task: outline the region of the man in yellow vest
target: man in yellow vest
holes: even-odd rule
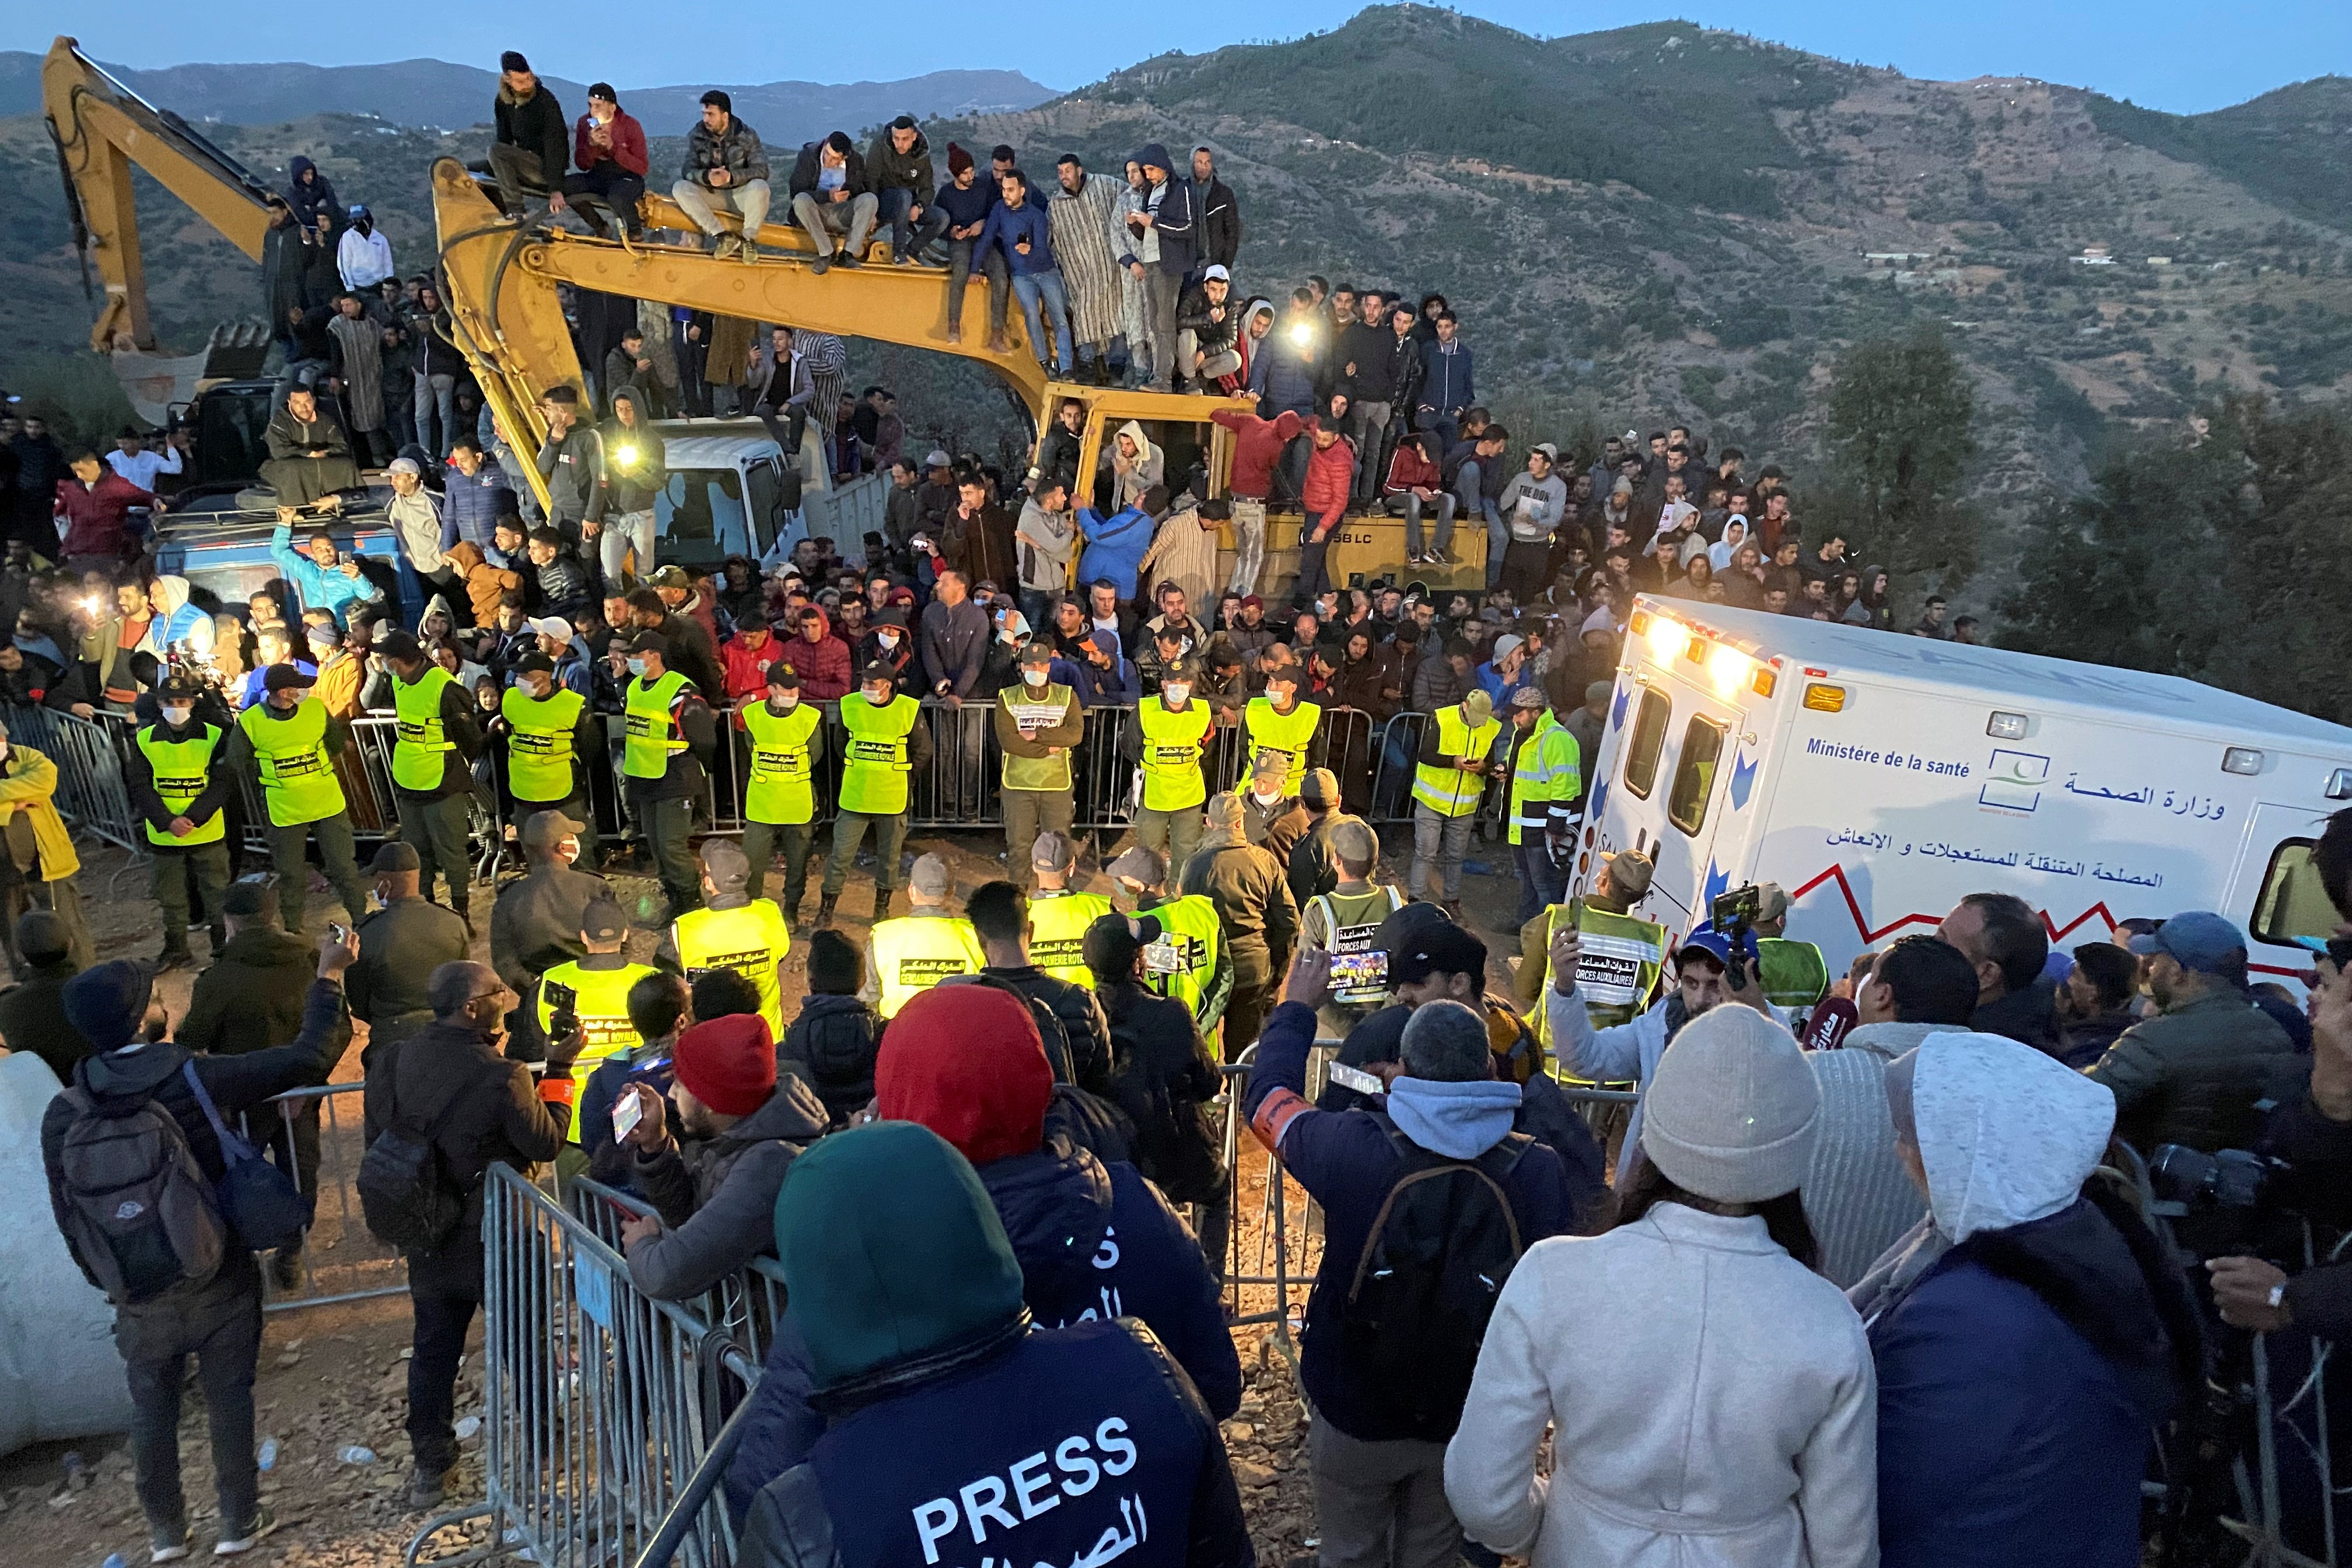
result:
[[[256,776],[266,800],[273,868],[277,871],[281,919],[289,931],[302,933],[307,889],[306,839],[316,839],[326,877],[342,899],[347,920],[353,922],[369,909],[355,858],[353,832],[335,765],[349,742],[349,727],[310,694],[314,679],[294,664],[277,664],[265,672],[263,700],[242,710],[230,745],[230,765]]]
[[[1020,682],[997,693],[992,722],[1003,756],[1003,807],[1009,876],[1017,878],[1041,832],[1067,834],[1075,818],[1072,750],[1085,740],[1084,710],[1072,689],[1049,679],[1055,651],[1051,644],[1038,640],[1024,647],[1019,657]]]
[[[6,889],[0,914],[12,931],[11,962],[19,958],[13,949],[13,931],[17,919],[31,908],[45,905],[57,914],[68,931],[69,952],[78,966],[85,969],[96,962],[95,950],[81,907],[75,876],[80,865],[68,831],[54,802],[59,772],[54,761],[32,747],[11,743],[5,726],[0,726],[0,826],[11,827],[10,848],[22,867],[28,848],[33,863]],[[20,825],[30,829],[31,845],[19,843]]]
[[[422,865],[421,889],[425,898],[433,899],[436,876],[446,879],[448,909],[467,918],[472,874],[469,825],[475,788],[469,764],[483,747],[474,699],[462,684],[425,655],[414,636],[395,630],[376,642],[376,651],[390,668],[397,726],[391,769],[403,840],[415,847]]]
[[[585,1043],[571,1069],[574,1105],[597,1065],[615,1051],[630,1049],[640,1038],[629,1017],[628,993],[641,977],[660,973],[655,966],[629,962],[624,950],[628,931],[627,918],[618,900],[604,897],[591,901],[583,913],[581,938],[587,954],[545,972],[531,999],[531,1015],[540,1040],[562,1039],[574,1018]],[[570,1142],[577,1145],[583,1140],[576,1118],[570,1130]]]
[[[1647,1008],[1662,977],[1666,944],[1665,927],[1632,913],[1634,906],[1647,897],[1654,872],[1651,858],[1639,851],[1604,852],[1591,888],[1577,906],[1582,948],[1578,979],[1596,1027],[1627,1022]],[[1570,906],[1563,903],[1548,907],[1521,928],[1521,960],[1513,989],[1538,1038],[1549,1046],[1549,1010],[1543,1004],[1544,989],[1552,980],[1550,953],[1554,937]]]
[[[1143,956],[1146,987],[1155,994],[1184,1003],[1205,1035],[1216,1029],[1234,990],[1234,972],[1215,904],[1204,895],[1191,895],[1171,899],[1167,894],[1168,865],[1156,851],[1137,845],[1120,853],[1108,867],[1126,911],[1153,914],[1160,921],[1161,939],[1148,945]]]
[[[1458,704],[1438,710],[1424,726],[1412,789],[1415,848],[1407,887],[1415,893],[1425,892],[1459,923],[1464,920],[1459,897],[1463,864],[1488,773],[1496,765],[1491,754],[1502,726],[1492,716],[1491,700],[1484,690],[1472,690]]]
[[[898,693],[892,667],[877,661],[861,672],[859,691],[840,700],[840,719],[847,733],[833,848],[822,889],[817,925],[829,925],[859,847],[870,827],[876,837],[876,898],[872,918],[878,922],[887,917],[891,895],[896,891],[908,816],[910,777],[931,767],[932,742],[917,700]]]
[[[1565,895],[1565,868],[1570,864],[1582,791],[1582,771],[1578,742],[1563,722],[1557,697],[1549,701],[1533,687],[1521,687],[1514,695],[1510,710],[1514,732],[1510,779],[1508,834],[1521,889],[1513,925],[1521,926],[1548,906],[1560,902]]]
[[[1037,835],[1031,851],[1031,866],[1037,886],[1027,900],[1030,962],[1051,976],[1090,988],[1093,977],[1084,960],[1083,936],[1094,921],[1111,910],[1110,900],[1099,894],[1070,890],[1066,884],[1078,858],[1076,844],[1064,832],[1049,831]]]
[[[1250,700],[1244,710],[1244,728],[1252,763],[1266,757],[1278,757],[1285,767],[1276,793],[1288,795],[1291,777],[1307,767],[1323,764],[1324,742],[1319,730],[1322,710],[1319,704],[1299,700],[1301,669],[1296,663],[1287,663],[1266,669],[1265,696]]]
[[[625,737],[623,771],[630,803],[635,806],[673,919],[698,903],[699,876],[690,847],[693,811],[706,786],[706,768],[717,747],[717,731],[707,697],[685,675],[667,668],[668,643],[659,633],[639,632],[630,643],[626,664],[631,679],[624,689]]]
[[[186,933],[191,913],[190,885],[197,889],[209,921],[213,954],[217,958],[226,941],[223,904],[230,867],[224,812],[235,783],[222,758],[226,731],[194,718],[199,688],[184,676],[173,675],[157,687],[162,720],[139,729],[125,759],[125,780],[133,807],[140,813],[153,867],[153,892],[163,913],[163,944],[159,972],[193,966]]]
[[[906,916],[877,921],[872,928],[867,946],[865,980],[857,994],[887,1020],[913,995],[951,976],[979,973],[987,961],[971,921],[952,913],[949,907],[951,883],[946,862],[935,854],[926,854],[916,859],[908,880],[909,911]]]
[[[1121,737],[1121,754],[1139,767],[1142,783],[1140,805],[1132,822],[1136,843],[1180,866],[1198,848],[1208,788],[1202,763],[1215,731],[1215,712],[1206,704],[1191,700],[1200,668],[1189,655],[1168,665],[1160,694],[1142,700]]]
[[[1327,841],[1339,880],[1333,890],[1310,897],[1301,907],[1300,942],[1332,955],[1329,994],[1318,1010],[1318,1037],[1345,1038],[1356,1024],[1388,1003],[1388,952],[1377,941],[1382,921],[1410,901],[1400,889],[1372,880],[1380,853],[1379,840],[1368,823],[1345,816],[1332,824]]]
[[[779,967],[791,947],[789,922],[773,901],[746,894],[751,862],[734,841],[717,837],[705,841],[701,852],[703,906],[676,917],[656,957],[665,968],[676,964],[691,984],[704,973],[718,968],[734,969],[749,980],[758,994],[760,1015],[768,1020],[772,1039],[783,1039]]]
[[[554,661],[546,653],[535,650],[514,661],[514,683],[503,691],[491,734],[505,742],[510,828],[519,836],[530,816],[551,810],[579,825],[580,847],[593,868],[600,858],[587,771],[602,760],[604,728],[584,698],[556,681]]]
[[[742,848],[750,868],[743,891],[750,899],[760,900],[780,841],[784,853],[783,897],[778,901],[789,925],[797,923],[805,891],[814,830],[814,767],[824,752],[823,710],[817,704],[803,702],[801,675],[780,658],[767,668],[765,700],[740,707],[737,720],[750,740],[751,758],[745,793]]]

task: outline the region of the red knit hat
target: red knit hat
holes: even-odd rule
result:
[[[948,166],[951,176],[974,166],[974,161],[971,153],[954,142],[950,142],[947,152]]]
[[[673,1054],[675,1079],[698,1100],[719,1114],[740,1117],[757,1111],[773,1093],[777,1077],[774,1044],[765,1018],[757,1014],[724,1016],[692,1026],[679,1035]]]
[[[883,1119],[920,1122],[948,1141],[975,1166],[1038,1149],[1054,1080],[1036,1024],[1021,998],[987,984],[935,985],[911,998],[887,1025],[878,1050],[875,1080],[878,1113]]]

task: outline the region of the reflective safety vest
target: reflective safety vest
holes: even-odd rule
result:
[[[1401,890],[1390,886],[1376,886],[1370,893],[1358,895],[1321,894],[1309,900],[1309,907],[1321,909],[1328,950],[1331,957],[1331,1001],[1350,1007],[1384,1005],[1387,998],[1388,954],[1374,942],[1381,922],[1408,901]]]
[[[347,805],[324,741],[329,720],[326,708],[316,697],[305,697],[290,715],[281,717],[267,710],[266,699],[243,710],[237,720],[256,755],[271,825],[283,827],[304,825],[344,813]]]
[[[1197,893],[1172,900],[1144,911],[1160,921],[1162,939],[1145,947],[1146,986],[1156,994],[1182,1003],[1206,1030],[1217,1021],[1201,1016],[1202,1007],[1214,975],[1223,942],[1222,922],[1213,900]]]
[[[413,684],[394,677],[393,683],[396,718],[396,737],[391,770],[395,786],[413,791],[435,790],[444,784],[446,755],[455,748],[444,732],[441,708],[443,692],[454,679],[437,665],[430,665]]]
[[[516,801],[532,804],[552,804],[571,801],[577,793],[575,761],[576,727],[586,700],[579,693],[559,686],[544,700],[531,698],[519,687],[509,687],[500,697],[500,712],[510,731],[507,742],[509,789]]]
[[[1181,712],[1168,710],[1163,699],[1156,697],[1140,703],[1135,714],[1142,733],[1143,808],[1157,811],[1172,811],[1202,805],[1208,794],[1202,761],[1214,728],[1214,715],[1205,703],[1189,703]]]
[[[784,1033],[777,966],[790,949],[790,922],[772,900],[758,898],[732,909],[698,909],[681,915],[673,922],[672,934],[681,968],[689,984],[715,969],[733,969],[751,981],[759,994],[761,1016],[768,1022],[772,1040],[781,1045]]]
[[[843,699],[839,716],[848,732],[839,800],[840,808],[869,816],[895,816],[908,811],[909,764],[908,738],[919,719],[920,710],[918,700],[902,693],[878,708],[859,694]]]
[[[1319,704],[1301,700],[1287,716],[1277,712],[1269,700],[1261,697],[1251,700],[1244,710],[1244,723],[1252,768],[1262,755],[1280,755],[1285,765],[1283,794],[1293,793],[1289,784],[1302,770],[1323,711]]]
[[[161,725],[149,725],[136,731],[135,742],[151,768],[154,791],[173,817],[184,815],[188,806],[210,786],[210,763],[223,731],[207,722],[190,739],[175,742],[160,740]],[[226,835],[225,813],[215,810],[207,819],[194,824],[192,833],[180,837],[148,823],[145,831],[151,843],[184,847],[220,842]]]
[[[780,715],[763,700],[740,710],[740,720],[751,742],[751,766],[745,796],[745,815],[750,821],[770,825],[803,825],[812,822],[814,815],[810,741],[823,717],[817,705],[804,702]]]
[[[1547,709],[1528,738],[1517,747],[1511,782],[1509,842],[1516,846],[1524,842],[1523,834],[1542,835],[1550,822],[1550,803],[1574,801],[1583,794],[1580,749],[1574,736]]]
[[[1605,912],[1580,902],[1575,905],[1581,951],[1574,983],[1596,1029],[1629,1022],[1650,1006],[1662,975],[1667,937],[1664,926],[1631,916]],[[1548,910],[1544,986],[1554,984],[1549,958],[1549,943],[1569,905],[1554,905]],[[1548,1007],[1539,1002],[1529,1021],[1546,1046]]]
[[[1052,682],[1035,695],[1024,682],[1000,690],[995,700],[1007,708],[1018,726],[1030,730],[1052,728],[1065,722],[1076,696],[1069,687]],[[1004,754],[1003,761],[1003,785],[1007,790],[1041,791],[1068,791],[1074,787],[1070,752],[1066,748],[1055,756],[1037,758]]]
[[[1460,817],[1476,811],[1486,784],[1483,773],[1463,771],[1451,765],[1417,764],[1412,793],[1413,799],[1444,817]],[[1439,729],[1439,744],[1444,757],[1486,759],[1501,730],[1500,722],[1490,717],[1486,723],[1474,730],[1469,727],[1458,704],[1439,710],[1433,717]]]
[[[885,1018],[892,1017],[912,996],[950,977],[978,973],[986,962],[971,922],[961,917],[918,915],[884,920],[873,925],[869,937],[870,957],[879,982],[878,1013]]]
[[[673,715],[673,708],[681,691],[690,684],[681,673],[670,669],[651,684],[640,678],[631,680],[625,693],[624,773],[630,777],[656,779],[666,776],[671,756],[687,749],[688,743]]]
[[[554,1015],[568,1008],[578,1016],[585,1043],[571,1074],[575,1108],[582,1104],[589,1076],[613,1052],[632,1049],[639,1038],[628,1017],[626,995],[638,979],[658,972],[651,965],[626,963],[613,968],[588,969],[579,961],[570,961],[543,973],[534,1005],[534,1016],[542,1036],[551,1037]],[[571,1142],[581,1143],[580,1123],[575,1116],[569,1133]]]
[[[1826,993],[1829,980],[1824,956],[1817,945],[1788,938],[1758,938],[1760,984],[1769,1001],[1783,1008],[1808,1008],[1820,1001]]]
[[[1091,989],[1094,982],[1082,952],[1084,932],[1097,920],[1112,910],[1108,899],[1097,894],[1064,891],[1056,894],[1034,894],[1028,901],[1030,923],[1030,957],[1033,964],[1055,977]]]

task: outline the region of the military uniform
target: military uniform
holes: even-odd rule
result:
[[[583,696],[562,686],[553,687],[545,698],[533,698],[520,685],[508,687],[500,698],[499,716],[505,733],[508,793],[513,805],[509,820],[519,833],[530,817],[541,810],[555,810],[578,824],[582,852],[591,865],[598,863],[599,845],[587,770],[604,760],[603,726]]]
[[[715,726],[704,696],[687,677],[670,668],[651,679],[634,676],[624,690],[625,735],[623,773],[673,917],[699,903],[699,879],[689,844],[695,806],[707,786],[706,764],[716,746]],[[633,647],[642,651],[662,652],[658,637],[643,633]]]
[[[421,862],[421,893],[433,898],[437,879],[446,881],[448,907],[462,917],[468,915],[472,878],[470,824],[475,785],[469,766],[483,746],[473,697],[446,670],[429,662],[413,681],[394,672],[392,680],[397,725],[391,771],[398,805],[401,839],[415,847]]]
[[[153,865],[153,891],[163,913],[162,961],[167,967],[190,962],[186,933],[191,915],[190,886],[196,888],[209,921],[212,953],[217,957],[227,941],[222,906],[230,869],[226,810],[234,784],[222,755],[226,731],[217,725],[195,720],[178,729],[163,722],[139,728],[126,763],[126,778],[134,807],[139,810]],[[192,829],[183,836],[171,831],[173,821],[189,821]],[[168,693],[194,699],[192,685],[183,693]]]
[[[348,742],[348,729],[316,699],[307,696],[291,710],[280,711],[263,699],[241,711],[231,742],[231,763],[251,768],[262,787],[269,822],[269,839],[283,923],[289,931],[303,931],[307,889],[306,838],[317,841],[325,874],[343,900],[348,918],[355,921],[369,909],[355,859],[353,833],[335,763]],[[288,677],[294,677],[292,667],[280,666]]]
[[[772,694],[780,690],[797,694],[799,677],[780,663],[770,667],[771,699],[739,710],[738,721],[750,740],[751,760],[745,792],[743,847],[750,868],[744,892],[752,899],[761,898],[776,847],[781,842],[785,858],[783,895],[778,902],[788,920],[796,919],[805,894],[808,864],[813,842],[814,804],[813,770],[824,749],[823,710],[805,702],[779,712]]]
[[[1003,758],[1002,777],[1008,874],[1017,877],[1029,861],[1031,848],[1041,832],[1068,833],[1075,816],[1072,751],[1085,740],[1084,710],[1072,689],[1054,682],[1032,687],[1025,680],[1005,688],[997,696],[992,723]],[[1024,670],[1051,663],[1052,648],[1034,644],[1023,656]]]
[[[1238,808],[1230,796],[1220,796],[1228,821],[1221,826],[1213,808],[1210,838],[1185,867],[1181,886],[1186,895],[1202,895],[1214,906],[1234,969],[1234,990],[1223,1021],[1224,1058],[1232,1062],[1256,1037],[1297,934],[1297,916],[1284,867],[1262,847],[1246,843],[1240,832]]]
[[[345,986],[352,1016],[370,1025],[369,1040],[362,1056],[363,1067],[375,1061],[385,1046],[405,1039],[434,1020],[427,990],[431,975],[441,964],[468,958],[470,936],[463,918],[420,895],[399,899],[361,917],[356,925],[360,942],[358,956],[346,974]]]
[[[917,700],[900,693],[878,707],[859,692],[842,699],[839,716],[847,733],[833,847],[823,885],[820,924],[837,900],[869,826],[876,836],[876,919],[883,918],[898,886],[899,864],[908,819],[910,774],[929,769],[933,749]]]

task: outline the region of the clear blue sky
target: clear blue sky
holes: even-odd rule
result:
[[[0,18],[0,47],[43,50],[57,32],[76,34],[97,57],[143,68],[193,61],[305,60],[344,65],[419,55],[492,65],[501,47],[522,47],[543,69],[575,79],[610,79],[625,87],[705,81],[885,79],[957,67],[1015,68],[1055,89],[1074,88],[1151,54],[1333,28],[1360,8],[1355,0],[1306,0],[1261,13],[1251,7],[1183,5],[1105,5],[1097,0],[893,0],[876,10],[763,0],[703,0],[674,9],[639,0],[526,0],[496,7],[190,4],[187,0],[16,0]],[[2208,0],[1706,0],[1672,5],[1618,0],[1577,6],[1523,0],[1477,0],[1473,14],[1549,37],[1677,16],[1920,77],[1948,79],[2011,73],[2086,87],[2180,113],[2220,108],[2301,78],[2352,71],[2352,4],[2345,0],[2264,0],[2256,5]],[[841,38],[888,38],[894,54],[835,48]]]

